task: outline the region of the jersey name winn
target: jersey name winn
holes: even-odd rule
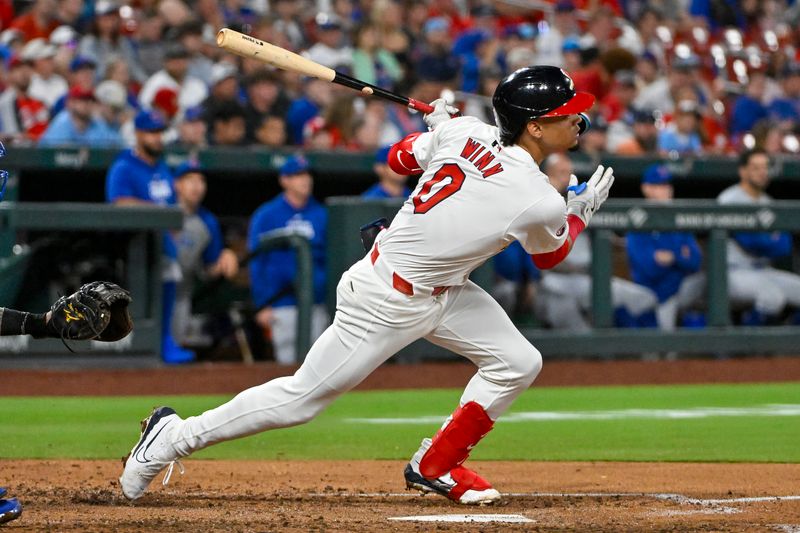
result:
[[[409,281],[432,287],[464,284],[472,271],[517,239],[530,254],[550,252],[560,247],[567,237],[565,201],[552,185],[528,152],[518,146],[501,146],[496,128],[471,117],[459,117],[442,124],[434,131],[421,134],[413,142],[414,157],[424,171],[417,186],[400,210],[389,228],[377,237],[381,253],[397,272]]]

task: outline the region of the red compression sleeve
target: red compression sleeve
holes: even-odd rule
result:
[[[559,248],[554,251],[545,253],[530,255],[534,263],[539,269],[548,269],[552,268],[558,264],[568,255],[571,250],[576,238],[586,227],[583,221],[577,215],[568,215],[566,221],[568,228],[568,236],[564,243]]]
[[[417,132],[408,135],[403,139],[393,145],[390,149],[387,162],[391,169],[395,172],[402,175],[411,175],[421,173],[423,169],[419,165],[413,153],[412,144],[415,139],[422,133]]]

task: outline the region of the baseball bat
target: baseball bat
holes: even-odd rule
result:
[[[397,103],[427,114],[433,112],[433,107],[424,102],[389,91],[338,72],[304,57],[279,47],[255,38],[227,28],[223,28],[218,32],[216,40],[219,47],[240,56],[254,58],[269,64],[277,68],[295,72],[345,86],[360,91],[365,94],[372,95]]]

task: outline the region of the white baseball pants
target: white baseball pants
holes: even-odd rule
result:
[[[374,268],[367,256],[342,276],[337,288],[337,310],[333,323],[312,346],[303,364],[293,376],[282,377],[244,391],[223,405],[182,421],[173,433],[173,446],[181,457],[215,443],[245,436],[271,429],[297,425],[310,421],[338,396],[353,388],[400,349],[421,337],[464,356],[477,365],[478,371],[469,382],[460,400],[461,405],[473,400],[483,407],[491,419],[497,419],[535,379],[542,366],[541,354],[522,335],[492,297],[472,282],[451,288],[438,296],[417,295],[408,297],[391,287],[389,279]]]

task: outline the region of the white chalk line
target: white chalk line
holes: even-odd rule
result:
[[[505,423],[538,422],[576,420],[656,419],[674,420],[699,419],[717,417],[793,417],[800,416],[800,404],[766,404],[746,407],[698,407],[675,409],[630,409],[608,410],[550,411],[514,412],[505,414],[498,422]],[[404,417],[368,417],[344,418],[345,422],[355,424],[390,425],[401,424],[439,424],[447,417],[444,415]]]
[[[521,492],[516,493],[502,493],[503,496],[512,497],[534,498],[538,497],[561,498],[650,498],[660,500],[671,501],[681,504],[707,506],[742,503],[797,501],[800,500],[800,495],[765,496],[759,497],[738,497],[709,499],[695,498],[676,493],[615,492],[576,492],[572,493],[556,492]],[[308,496],[317,497],[350,497],[373,498],[409,498],[418,497],[419,493],[415,491],[409,491],[400,493],[384,492],[343,492],[328,492],[312,493]]]

